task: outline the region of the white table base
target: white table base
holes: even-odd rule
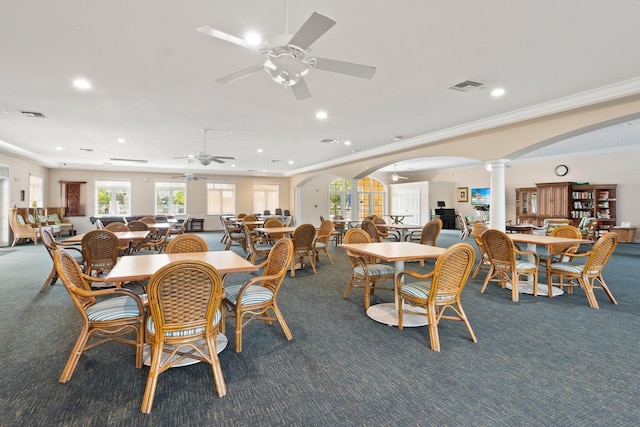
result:
[[[398,313],[395,306],[395,303],[382,303],[380,304],[372,305],[367,309],[366,314],[372,319],[378,322],[392,326],[398,326]],[[428,320],[426,316],[426,310],[419,308],[411,307],[411,311],[421,311],[425,313],[425,317],[421,315],[403,314],[403,327],[413,327],[424,326],[428,324]]]
[[[533,283],[525,282],[518,282],[518,292],[533,295]],[[539,283],[537,287],[537,296],[548,296],[548,285]],[[556,287],[552,287],[552,297],[558,296],[564,294],[564,290]],[[510,282],[507,282],[505,287],[510,290],[513,288]]]
[[[227,337],[223,333],[218,333],[216,341],[216,347],[218,354],[225,349],[228,343]],[[150,347],[148,344],[144,344],[143,351],[143,362],[145,366],[150,366],[151,360]],[[200,360],[186,358],[181,362],[177,364],[171,367],[180,367],[200,363]],[[190,347],[186,346],[184,347],[187,349]],[[174,359],[178,357],[179,356],[174,356]]]

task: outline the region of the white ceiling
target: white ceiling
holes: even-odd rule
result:
[[[202,151],[202,128],[210,128],[207,150],[218,156],[234,156],[236,161],[204,167],[193,163],[189,169],[202,173],[287,175],[313,169],[313,165],[336,163],[368,155],[366,151],[392,149],[394,135],[412,139],[543,104],[551,103],[602,88],[624,86],[627,94],[640,92],[640,58],[638,54],[640,3],[636,0],[443,1],[429,0],[307,0],[289,1],[286,15],[284,0],[192,0],[185,2],[154,0],[91,2],[76,0],[32,0],[3,3],[0,14],[0,150],[30,158],[50,167],[127,170],[127,166],[105,164],[112,158],[144,159],[149,163],[134,168],[161,171],[185,171],[188,162],[172,158]],[[338,23],[312,45],[312,54],[377,67],[377,74],[369,80],[312,69],[306,80],[313,97],[300,102],[262,72],[225,85],[215,79],[263,61],[257,53],[195,31],[204,24],[239,37],[252,28],[267,35],[296,31],[314,11],[331,17]],[[640,144],[638,124],[580,137],[581,147],[602,147],[602,140],[620,146]],[[571,141],[557,144],[527,156],[555,155],[571,151]],[[486,86],[465,93],[448,89],[465,80],[481,81]],[[71,82],[79,76],[92,81],[93,89],[84,92],[74,89]],[[496,87],[506,88],[506,96],[492,99],[489,92]],[[329,117],[321,122],[314,117],[317,110],[326,110]],[[40,112],[47,118],[25,117],[20,111]],[[322,139],[337,139],[340,143],[322,144]]]

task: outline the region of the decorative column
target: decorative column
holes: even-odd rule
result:
[[[491,187],[490,222],[490,227],[498,230],[505,231],[506,219],[505,196],[505,167],[509,166],[510,160],[508,159],[495,159],[487,162],[487,168],[491,173]]]

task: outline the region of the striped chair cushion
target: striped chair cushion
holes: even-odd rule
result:
[[[426,299],[428,298],[430,292],[431,282],[429,279],[428,281],[407,283],[402,285],[399,292],[410,295],[417,298]],[[436,295],[436,300],[444,300],[455,299],[455,295],[446,295],[440,296]]]
[[[367,267],[369,276],[378,276],[382,275],[395,274],[395,269],[391,266],[383,264],[368,264]],[[354,268],[354,273],[358,275],[364,275],[363,267],[358,266]]]
[[[189,335],[201,333],[205,330],[202,326],[201,328],[197,328],[184,330],[176,332],[165,332],[164,336],[171,337],[187,336]],[[152,318],[150,315],[147,321],[147,329],[151,334],[155,333],[154,323]],[[220,309],[217,309],[215,313],[213,324],[215,325],[219,323],[222,317],[222,313]]]
[[[573,262],[560,262],[556,263],[552,263],[550,266],[551,269],[556,270],[563,271],[568,273],[577,274],[581,274],[585,268],[584,264]],[[591,273],[597,273],[597,270],[588,272]]]
[[[516,269],[519,270],[524,270],[537,269],[537,265],[536,264],[521,260],[517,260],[516,263]]]
[[[130,317],[135,317],[140,315],[138,306],[134,299],[128,296],[120,296],[101,301],[88,308],[86,312],[90,321],[103,321],[119,319]]]
[[[257,285],[251,285],[244,292],[240,305],[248,305],[250,304],[267,302],[273,298],[273,293],[270,289]],[[238,293],[242,285],[233,285],[231,286],[225,287],[226,293],[226,299],[236,305]]]
[[[317,242],[315,245],[316,249],[322,249],[326,247],[325,243],[321,242]]]
[[[264,244],[258,244],[256,245],[255,246],[257,251],[270,251],[273,247],[272,245]]]

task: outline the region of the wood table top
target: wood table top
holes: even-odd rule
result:
[[[346,249],[354,253],[371,256],[382,259],[386,261],[406,261],[432,258],[436,258],[442,254],[446,249],[412,242],[377,242],[373,243],[341,244],[337,246]]]
[[[290,227],[268,227],[270,228],[261,227],[255,228],[254,231],[267,234],[274,233],[292,233],[295,231],[297,227],[293,226],[288,226]]]
[[[206,262],[215,267],[221,275],[237,272],[250,272],[258,270],[259,268],[241,256],[231,251],[208,251],[208,252],[164,254],[135,255],[122,257],[104,280],[110,283],[131,281],[148,279],[157,271],[162,267],[174,261],[183,260],[198,260]]]
[[[398,223],[396,224],[376,224],[377,227],[384,228],[402,230],[402,229],[406,230],[411,229],[422,229],[423,227],[422,225],[418,225],[406,224]]]
[[[515,242],[537,244],[547,245],[558,244],[583,243],[589,243],[590,241],[585,239],[579,238],[574,238],[558,237],[542,235],[517,233],[519,234],[506,234]]]
[[[119,242],[132,240],[135,241],[145,240],[149,233],[148,229],[144,231],[133,231],[117,232],[113,232],[118,238]],[[75,236],[70,237],[62,241],[64,243],[81,243],[83,236],[87,233],[83,233]]]

